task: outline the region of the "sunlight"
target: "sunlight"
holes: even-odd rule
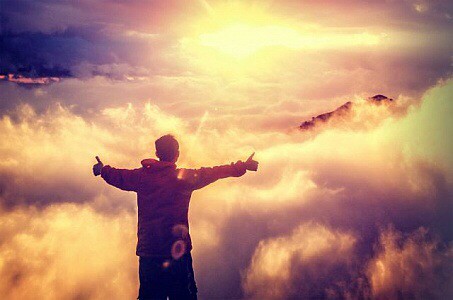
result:
[[[235,57],[246,57],[256,52],[265,47],[276,46],[282,46],[292,48],[297,48],[299,45],[298,33],[294,30],[278,26],[271,26],[255,27],[244,24],[233,24],[233,25],[226,27],[215,33],[203,34],[198,37],[201,45],[215,48],[220,51],[231,55]]]
[[[221,77],[241,83],[245,77],[256,76],[265,77],[269,74],[276,74],[282,71],[287,62],[287,58],[297,56],[302,59],[309,52],[346,50],[351,48],[374,47],[381,44],[387,38],[386,34],[367,31],[362,28],[349,28],[326,27],[319,24],[299,19],[289,18],[276,14],[270,6],[234,1],[213,4],[206,1],[200,1],[207,13],[195,16],[182,27],[181,37],[179,41],[179,48],[189,64],[196,70],[202,73]]]
[[[336,33],[318,32],[314,31],[301,33],[294,29],[290,28],[273,25],[261,26],[252,26],[244,24],[233,24],[213,33],[203,34],[199,36],[199,45],[212,47],[224,53],[240,58],[246,57],[266,47],[284,47],[292,49],[331,49],[352,46],[366,46],[378,44],[383,35],[375,35],[367,33]]]
[[[386,34],[377,35],[364,32],[362,33],[330,33],[323,31],[314,31],[301,33],[294,29],[272,25],[258,27],[242,24],[233,24],[216,32],[207,34],[200,34],[199,39],[200,45],[205,46],[212,47],[224,53],[240,58],[246,57],[266,47],[285,47],[291,49],[300,49],[313,50],[343,48],[353,46],[368,46],[377,45]]]

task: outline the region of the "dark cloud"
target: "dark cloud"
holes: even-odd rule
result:
[[[80,27],[96,25],[110,25],[127,29],[134,28],[141,30],[145,29],[160,30],[165,27],[167,19],[164,15],[175,16],[182,14],[180,8],[184,1],[177,0],[161,1],[157,0],[143,1],[125,1],[109,0],[100,2],[96,1],[77,1],[39,0],[35,1],[29,0],[6,0],[1,2],[1,19],[2,31],[19,33],[22,32],[39,32],[46,33],[63,32],[72,27],[76,28]]]
[[[131,37],[123,36],[122,40],[104,34],[102,27],[92,27],[88,28],[69,28],[62,32],[50,33],[31,32],[13,33],[3,33],[0,37],[2,45],[1,51],[0,74],[14,74],[29,77],[86,77],[98,75],[124,80],[128,76],[143,76],[148,75],[148,71],[139,65],[143,59],[134,55],[138,53],[151,52],[150,41],[137,37]]]

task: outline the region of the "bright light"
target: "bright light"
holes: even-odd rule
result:
[[[299,61],[305,57],[306,51],[336,51],[352,48],[357,49],[361,47],[373,47],[382,43],[386,35],[366,32],[358,28],[341,28],[325,27],[319,24],[310,23],[303,20],[285,18],[273,12],[271,6],[261,5],[255,5],[241,1],[231,1],[213,4],[200,0],[201,5],[206,9],[206,14],[196,16],[181,27],[181,37],[179,41],[179,48],[190,66],[198,72],[244,83],[252,76],[263,77],[285,71],[285,66],[290,60],[299,55]]]
[[[225,53],[238,57],[245,57],[265,47],[276,46],[283,46],[291,48],[298,48],[298,33],[294,30],[277,26],[252,27],[252,26],[240,24],[235,24],[224,28],[217,32],[208,34],[203,34],[199,37],[201,45],[213,47]]]
[[[199,36],[199,45],[212,47],[224,53],[230,54],[235,57],[246,57],[266,47],[284,47],[292,49],[324,49],[341,48],[353,46],[375,45],[378,44],[382,36],[365,33],[352,33],[352,34],[320,32],[299,32],[295,29],[272,25],[264,26],[253,26],[242,24],[233,24],[213,33],[203,34]]]

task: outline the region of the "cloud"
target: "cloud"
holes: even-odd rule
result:
[[[185,123],[179,119],[164,113],[156,105],[146,104],[139,112],[130,105],[124,108],[105,108],[97,118],[103,123],[97,125],[89,122],[71,112],[71,110],[56,103],[46,111],[39,115],[30,105],[21,105],[0,119],[1,138],[9,142],[2,147],[3,160],[0,164],[0,203],[7,208],[32,205],[42,207],[61,202],[98,202],[100,210],[108,210],[125,209],[131,209],[132,203],[123,201],[124,197],[119,193],[108,203],[103,201],[103,196],[99,194],[98,188],[91,179],[90,165],[97,153],[108,160],[121,160],[134,167],[141,159],[129,160],[133,157],[145,158],[151,156],[152,135],[157,136],[170,132],[182,132],[185,128]],[[131,149],[129,141],[131,136],[137,137],[143,135],[135,141],[138,150]],[[111,157],[107,149],[112,147],[117,149]],[[140,131],[135,128],[139,123]]]
[[[357,295],[370,292],[369,279],[364,268],[368,259],[378,254],[374,247],[379,241],[381,227],[391,223],[400,232],[410,233],[423,226],[440,235],[441,242],[448,244],[451,239],[450,223],[447,211],[451,211],[451,167],[442,168],[442,162],[448,161],[448,155],[434,157],[431,152],[420,155],[417,149],[430,149],[431,143],[437,144],[444,139],[439,136],[435,137],[436,141],[425,142],[405,128],[408,123],[421,126],[420,136],[434,128],[419,124],[419,116],[424,115],[433,121],[437,116],[432,107],[449,107],[448,94],[452,85],[448,84],[427,93],[421,108],[415,108],[406,115],[388,116],[383,121],[376,118],[376,125],[363,130],[338,129],[333,125],[317,136],[305,140],[301,137],[290,136],[289,140],[269,142],[258,152],[261,167],[258,179],[251,176],[242,184],[217,183],[218,188],[212,187],[195,195],[192,206],[194,233],[198,228],[197,219],[210,220],[209,230],[215,238],[215,245],[197,251],[197,245],[204,245],[204,239],[198,242],[195,234],[195,263],[199,256],[203,261],[196,269],[203,278],[200,287],[206,297],[242,298],[244,294],[237,292],[241,285],[241,274],[247,270],[259,270],[259,263],[253,263],[252,257],[264,257],[266,252],[263,243],[278,244],[283,253],[288,252],[285,241],[291,241],[294,230],[303,223],[314,222],[336,232],[350,234],[356,241],[349,257],[358,264],[338,276],[344,278],[346,289],[319,289],[325,293]],[[259,281],[249,289],[259,296],[274,291],[263,288],[267,280]],[[305,286],[304,281],[298,281],[296,275],[288,280],[295,288],[287,293],[302,293],[306,290],[297,290],[297,286]],[[441,131],[448,122],[448,118],[442,114],[436,123]],[[293,246],[303,248],[308,241],[303,240]],[[326,278],[337,278],[333,271]],[[212,199],[218,199],[213,208]],[[274,260],[279,261],[277,253]],[[218,284],[222,281],[226,286]]]
[[[390,26],[395,26],[399,29],[415,28],[421,22],[427,24],[431,27],[441,27],[449,22],[448,14],[452,12],[453,8],[452,4],[447,0],[426,1],[420,0],[400,0],[388,2],[376,1],[370,1],[366,3],[356,0],[345,0],[341,1],[329,0],[321,3],[317,1],[306,1],[302,2],[294,1],[287,1],[285,4],[275,9],[282,10],[291,15],[297,15],[308,22],[316,20],[322,20],[324,24],[331,26],[341,24],[359,25],[365,23],[376,26],[384,24]],[[416,8],[420,6],[424,7],[423,13]],[[352,14],[356,16],[352,21],[348,16]],[[334,14],[337,18],[325,18]],[[382,17],[383,12],[387,16],[385,21]],[[319,9],[322,4],[323,10]],[[404,19],[406,22],[399,22]]]
[[[246,296],[256,299],[309,298],[309,297],[330,298],[348,297],[352,291],[346,286],[352,274],[348,274],[353,262],[353,251],[355,238],[348,234],[336,232],[319,225],[309,223],[301,225],[294,230],[290,236],[279,237],[260,241],[253,255],[249,266],[245,273],[243,283]],[[348,291],[349,295],[342,294],[345,287]]]
[[[2,23],[3,30],[16,33],[25,32],[40,32],[48,34],[55,32],[61,32],[73,27],[79,27],[89,24],[108,24],[119,27],[143,29],[148,28],[162,29],[171,17],[176,18],[183,13],[180,9],[184,2],[179,0],[159,1],[160,0],[143,1],[139,1],[132,3],[121,1],[109,0],[101,3],[86,1],[77,3],[54,1],[13,1],[7,0],[2,3]],[[24,14],[29,17],[23,18]],[[168,15],[164,18],[162,15]]]
[[[118,80],[125,80],[129,77],[148,76],[153,65],[146,57],[152,56],[159,57],[157,50],[167,41],[160,39],[158,34],[144,36],[116,29],[110,29],[103,26],[70,27],[60,32],[51,33],[33,32],[25,32],[17,33],[5,32],[1,34],[2,45],[0,67],[0,74],[12,74],[30,77],[57,77],[62,78],[73,77],[84,78],[99,75]],[[167,63],[162,58],[160,62],[161,70]]]
[[[43,210],[23,209],[6,212],[1,210],[0,231],[1,238],[0,249],[0,274],[2,278],[0,285],[0,291],[6,299],[44,298],[49,299],[75,298],[88,299],[120,299],[137,297],[138,275],[137,260],[134,255],[135,219],[131,214],[121,213],[116,220],[98,214],[89,207],[70,204],[50,206]]]
[[[427,229],[422,227],[417,230],[406,235],[391,228],[388,228],[381,233],[379,246],[380,252],[369,263],[367,270],[371,285],[373,296],[380,299],[413,298],[445,299],[452,295],[452,287],[451,271],[452,265],[451,260],[453,253],[451,247],[447,248],[435,238],[431,237]]]
[[[434,1],[422,14],[412,7],[426,3],[422,1],[363,2],[357,1],[333,1],[297,3],[293,1],[281,1],[265,5],[260,2],[269,23],[282,19],[291,29],[340,36],[352,34],[380,36],[380,45],[363,48],[357,47],[319,51],[280,49],[276,53],[268,49],[248,59],[240,60],[209,51],[201,45],[187,47],[185,40],[199,41],[199,35],[193,33],[199,21],[210,16],[199,2],[187,7],[184,1],[159,1],[126,3],[119,1],[104,1],[101,5],[95,2],[63,3],[56,1],[4,1],[1,12],[2,24],[0,58],[0,76],[12,75],[36,78],[59,77],[64,78],[73,77],[85,79],[95,76],[102,76],[118,81],[162,80],[161,76],[175,81],[183,79],[193,81],[196,92],[179,91],[171,96],[196,95],[210,100],[231,101],[261,101],[268,105],[279,101],[310,100],[311,107],[321,100],[355,95],[366,96],[382,93],[396,99],[400,94],[417,98],[430,86],[451,75],[451,41],[448,15],[453,13],[449,1]],[[214,28],[203,28],[200,35],[209,34]],[[257,4],[250,3],[238,7],[244,10]],[[153,94],[150,89],[148,99]]]
[[[2,134],[2,139],[9,142],[2,147],[3,160],[0,167],[1,180],[0,184],[1,188],[0,198],[3,206],[9,207],[33,204],[39,206],[46,206],[52,203],[64,202],[69,200],[81,203],[93,199],[97,193],[95,187],[83,186],[90,174],[79,167],[87,164],[83,162],[89,157],[90,147],[95,147],[101,140],[106,141],[113,138],[110,134],[86,123],[82,118],[72,115],[63,107],[56,105],[44,115],[38,115],[30,106],[25,105],[17,107],[14,115],[3,116],[1,120]],[[86,143],[87,147],[83,147],[80,143]]]
[[[269,108],[262,108],[269,100],[243,101],[251,96],[243,92],[243,83],[221,90],[216,79],[188,75],[161,77],[138,82],[113,82],[99,76],[85,80],[72,79],[33,90],[22,89],[9,83],[1,83],[4,101],[0,123],[0,138],[5,141],[0,149],[0,194],[2,223],[0,256],[2,263],[3,294],[25,298],[31,290],[43,297],[65,298],[75,296],[97,299],[108,297],[133,297],[136,286],[136,261],[133,255],[135,239],[135,201],[133,193],[119,192],[91,174],[95,154],[100,156],[104,163],[127,168],[138,167],[142,158],[153,156],[153,141],[162,134],[175,133],[181,144],[181,167],[212,166],[246,158],[254,150],[260,163],[260,172],[218,182],[194,194],[191,202],[190,223],[193,238],[195,271],[201,297],[234,299],[265,295],[317,295],[353,297],[357,295],[386,295],[400,292],[419,295],[432,294],[425,286],[418,289],[413,280],[423,278],[444,289],[443,279],[430,271],[444,265],[449,254],[452,235],[450,216],[453,170],[450,155],[453,151],[450,135],[452,81],[441,82],[424,94],[422,102],[407,100],[398,114],[385,106],[358,105],[355,114],[343,120],[345,127],[338,123],[327,124],[319,132],[286,131],[281,128],[297,128],[307,110],[323,112],[336,107],[334,102],[323,102],[309,106],[306,102],[282,101]],[[411,263],[415,258],[432,263],[406,282],[389,286],[390,278],[399,275],[398,264],[387,257],[388,253],[395,254],[411,272],[418,268]],[[104,274],[109,267],[130,270],[118,276],[120,284],[112,284],[113,276]],[[421,226],[438,238],[434,243],[426,236],[415,238]],[[56,274],[64,268],[71,270],[67,286]],[[376,268],[380,259],[390,275],[381,278]],[[394,227],[390,236],[402,234],[402,238],[388,238],[389,232],[380,230],[390,224]],[[239,87],[233,100],[217,100]],[[100,246],[90,252],[73,251],[92,244]],[[206,86],[217,86],[206,92],[211,97],[198,99]],[[282,277],[276,277],[263,266],[282,271]],[[281,125],[261,128],[275,117]],[[23,267],[22,257],[26,257],[31,270]],[[75,253],[81,252],[87,260],[75,259]],[[284,112],[290,112],[294,119],[286,121]],[[451,277],[450,269],[442,267],[442,272]],[[128,247],[118,246],[121,240],[130,243]],[[47,284],[37,288],[37,278]],[[334,100],[341,104],[347,100],[340,97]],[[399,241],[388,248],[386,242]],[[272,289],[266,289],[268,281],[273,283]],[[151,87],[157,96],[149,97]],[[441,290],[439,295],[449,294],[447,290]],[[395,97],[397,103],[407,98]]]

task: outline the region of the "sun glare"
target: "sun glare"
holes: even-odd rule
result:
[[[341,33],[315,32],[299,32],[295,29],[272,25],[256,27],[242,24],[233,24],[213,33],[203,34],[199,36],[199,45],[212,47],[224,53],[240,58],[246,57],[264,48],[273,47],[282,47],[292,49],[313,50],[341,48],[353,46],[366,46],[377,45],[384,36],[365,33]]]
[[[197,20],[193,20],[190,32],[186,32],[184,43],[198,49],[203,56],[205,53],[202,48],[213,49],[220,54],[224,54],[232,58],[241,59],[247,58],[265,49],[267,53],[285,53],[281,50],[326,50],[351,47],[373,46],[379,44],[386,35],[370,33],[352,29],[325,28],[317,24],[309,24],[300,20],[280,18],[262,6],[258,7],[239,2],[234,2],[216,7],[209,5],[204,1],[208,5],[206,9],[207,13],[205,17]]]
[[[291,48],[296,48],[299,46],[298,41],[299,37],[297,32],[291,29],[272,25],[268,26],[258,27],[242,24],[233,24],[222,29],[215,33],[203,34],[199,35],[199,41],[202,46],[207,46],[212,47],[220,51],[236,57],[246,57],[256,52],[265,47],[276,46],[281,46]]]
[[[231,1],[213,4],[202,1],[206,13],[195,15],[180,26],[179,48],[188,65],[197,72],[211,76],[219,76],[224,79],[243,84],[253,76],[264,78],[270,77],[282,71],[292,58],[302,61],[308,52],[344,50],[350,48],[373,47],[381,45],[386,36],[379,33],[367,32],[359,28],[346,28],[328,27],[299,19],[285,17],[275,12],[268,2],[268,6],[236,1]]]

